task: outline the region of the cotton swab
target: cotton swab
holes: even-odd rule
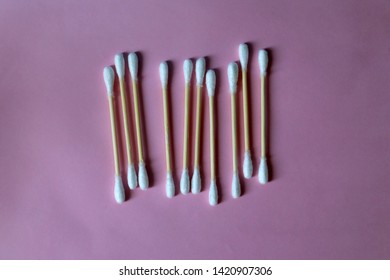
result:
[[[167,197],[172,198],[175,194],[175,188],[173,179],[172,175],[171,158],[171,144],[170,139],[169,116],[168,93],[168,65],[166,62],[162,62],[159,67],[161,84],[162,84],[163,95],[164,111],[164,122],[165,138],[166,160],[167,175],[166,180],[166,193]]]
[[[189,121],[190,99],[190,85],[193,68],[192,60],[186,59],[183,64],[183,68],[185,83],[185,103],[184,126],[183,149],[183,168],[180,183],[180,189],[182,194],[188,194],[190,187],[188,167],[188,156],[189,134]]]
[[[258,177],[259,181],[262,185],[268,182],[268,169],[266,157],[266,108],[265,89],[266,89],[265,85],[267,73],[268,61],[268,55],[266,50],[260,50],[258,54],[258,58],[260,71],[261,85],[261,156]]]
[[[249,53],[247,44],[240,44],[239,49],[239,55],[242,72],[242,76],[243,98],[243,107],[244,119],[245,151],[243,167],[243,173],[245,178],[251,178],[253,174],[253,167],[251,158],[250,141],[249,115],[248,87],[247,80],[248,53]]]
[[[201,119],[202,107],[201,109],[202,101],[202,91],[205,72],[205,58],[199,58],[196,62],[196,70],[197,92],[197,98],[196,121],[195,144],[194,170],[191,182],[191,189],[193,194],[198,194],[201,190],[201,181],[199,161],[200,153],[200,143],[201,123]]]
[[[216,82],[216,78],[215,71],[211,70],[208,70],[206,76],[206,85],[209,98],[209,107],[210,129],[210,151],[211,173],[211,178],[209,194],[209,201],[210,205],[215,206],[218,202],[218,193],[216,181],[216,174],[215,143],[215,126],[214,99]]]
[[[140,188],[144,190],[148,189],[149,185],[148,175],[145,164],[143,154],[143,143],[142,139],[140,119],[139,100],[138,77],[138,58],[135,52],[128,55],[128,63],[132,81],[133,94],[134,100],[134,107],[136,130],[138,150],[139,172],[138,177]]]
[[[114,94],[113,87],[115,76],[114,72],[112,67],[105,67],[103,71],[103,75],[107,91],[109,103],[110,116],[112,137],[113,149],[114,154],[115,172],[115,184],[114,193],[115,199],[117,203],[123,203],[125,200],[125,194],[122,179],[120,174],[118,145],[116,127],[117,126],[116,121],[116,117],[114,103]]]
[[[231,104],[232,126],[232,139],[233,161],[233,169],[232,190],[232,194],[233,198],[238,198],[241,194],[241,190],[238,173],[237,150],[237,137],[236,114],[236,95],[237,89],[238,69],[238,65],[233,62],[228,65],[228,75],[229,85],[231,96]]]
[[[124,124],[125,135],[125,139],[127,155],[128,166],[127,177],[128,185],[130,189],[135,189],[137,185],[137,178],[132,158],[130,138],[129,117],[128,109],[127,96],[124,77],[125,75],[125,62],[122,54],[116,54],[115,57],[115,66],[116,70],[119,80],[120,87],[120,91],[122,106],[122,112]]]

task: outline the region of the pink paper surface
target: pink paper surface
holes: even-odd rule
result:
[[[4,1],[0,6],[0,259],[386,259],[390,258],[390,35],[390,1],[369,1],[205,1]],[[136,51],[141,54],[142,65],[140,71],[142,123],[146,143],[145,152],[152,187],[146,191],[138,189],[127,193],[128,201],[118,206],[113,197],[114,171],[108,105],[102,74],[103,66],[112,65],[115,53]],[[210,184],[208,102],[204,93],[202,148],[201,158],[203,181],[202,193],[196,195],[178,195],[182,161],[184,96],[183,59],[206,56],[208,67],[216,70],[218,87],[216,94],[218,146],[218,179],[221,201],[215,208],[208,205],[208,192]],[[231,197],[232,168],[230,106],[226,69],[229,62],[238,60],[238,44],[249,41],[251,51],[249,68],[254,177],[245,181],[241,170],[244,148],[241,90],[238,95],[239,162],[243,196],[236,200]],[[267,47],[272,56],[269,80],[269,157],[272,168],[272,182],[262,187],[257,180],[260,151],[260,85],[256,51]],[[165,197],[165,161],[162,96],[158,70],[159,62],[169,59],[171,76],[170,93],[174,154],[174,172],[177,194],[172,200]],[[194,142],[194,110],[192,110],[191,148]],[[192,174],[193,151],[190,156]]]

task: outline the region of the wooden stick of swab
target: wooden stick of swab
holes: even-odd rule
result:
[[[122,54],[116,54],[115,57],[115,66],[117,74],[119,79],[121,100],[122,106],[122,112],[124,125],[125,137],[127,156],[128,165],[127,172],[127,177],[128,185],[130,189],[135,189],[137,185],[137,178],[132,158],[130,138],[129,117],[128,109],[127,96],[124,77],[125,73],[125,62]]]
[[[142,139],[140,118],[139,101],[138,75],[138,58],[135,52],[128,55],[128,63],[132,81],[133,94],[134,100],[134,107],[136,130],[138,150],[139,172],[138,177],[140,188],[144,190],[148,189],[149,185],[148,175],[145,164],[143,154],[143,143]]]
[[[249,114],[248,88],[247,81],[247,76],[248,54],[248,48],[247,44],[240,44],[239,49],[239,54],[241,67],[242,71],[243,107],[244,120],[245,150],[243,168],[243,173],[245,178],[251,178],[253,174],[253,166],[251,157],[250,142]]]
[[[209,98],[209,108],[210,130],[210,158],[211,174],[211,178],[209,194],[209,201],[210,205],[215,206],[218,202],[218,193],[216,181],[216,170],[215,147],[215,125],[214,100],[216,81],[216,76],[214,70],[208,70],[206,76],[206,85]]]
[[[168,94],[168,90],[167,86],[168,82],[168,66],[166,62],[162,62],[159,69],[160,73],[160,78],[162,86],[163,93],[164,113],[164,122],[165,138],[166,160],[167,175],[166,180],[166,193],[167,197],[172,198],[175,194],[175,188],[173,179],[172,175],[171,156],[170,130],[169,125],[169,113]]]
[[[180,183],[180,189],[182,194],[188,194],[190,187],[188,167],[188,156],[189,134],[189,121],[190,99],[190,95],[191,79],[193,68],[192,60],[188,59],[183,62],[183,68],[185,83],[185,103],[184,126],[183,149],[183,168]]]
[[[114,156],[115,170],[115,185],[114,192],[115,200],[119,203],[123,203],[125,200],[125,194],[122,180],[120,172],[119,159],[118,145],[116,128],[117,124],[116,121],[116,117],[114,103],[114,94],[113,87],[115,76],[114,72],[112,67],[105,67],[103,71],[103,75],[107,91],[108,98],[109,102],[109,106],[111,126],[112,138]]]
[[[237,89],[238,69],[238,65],[234,62],[229,64],[228,69],[228,73],[229,85],[231,96],[231,104],[232,126],[232,139],[233,161],[233,169],[232,190],[232,194],[233,198],[238,198],[241,194],[241,190],[239,178],[238,173],[237,148],[237,142],[236,111],[236,95]]]
[[[199,58],[196,62],[196,69],[197,91],[197,98],[196,121],[195,144],[194,167],[194,171],[193,176],[191,182],[191,189],[193,194],[198,194],[201,190],[201,184],[200,167],[199,163],[200,151],[200,143],[201,123],[201,119],[202,107],[201,109],[203,83],[205,72],[205,58]]]
[[[260,50],[258,56],[259,66],[260,70],[261,86],[261,156],[258,177],[260,184],[264,184],[268,182],[268,169],[266,157],[266,100],[265,85],[267,73],[268,61],[268,55],[266,50]]]

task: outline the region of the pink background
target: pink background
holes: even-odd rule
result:
[[[385,0],[369,1],[249,1],[72,1],[9,1],[0,1],[0,257],[6,259],[311,259],[375,259],[390,258],[390,62],[390,2]],[[174,165],[177,190],[181,171],[183,120],[183,86],[182,63],[185,58],[208,57],[208,67],[216,69],[218,82],[217,100],[219,180],[221,202],[216,208],[208,205],[209,161],[208,101],[204,99],[204,126],[202,155],[203,191],[198,195],[178,195],[170,200],[165,196],[165,163],[162,100],[158,70],[159,62],[171,60],[171,103],[175,160]],[[133,190],[126,204],[116,205],[113,195],[114,175],[108,106],[102,75],[103,66],[112,64],[116,52],[139,51],[142,55],[141,73],[143,121],[146,142],[145,153],[153,187],[149,191]],[[238,59],[238,45],[243,42],[251,43],[250,74],[252,132],[255,178],[242,181],[244,195],[235,201],[231,196],[231,147],[230,106],[226,70],[228,63]],[[258,67],[254,51],[267,47],[272,53],[272,68],[270,72],[270,159],[273,170],[273,181],[265,186],[258,185],[257,174],[260,152],[260,111]],[[243,124],[240,91],[239,95],[240,167],[243,159]]]

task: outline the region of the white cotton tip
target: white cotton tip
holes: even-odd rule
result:
[[[168,80],[168,66],[167,62],[162,62],[159,67],[160,77],[161,83],[163,87],[167,86]]]
[[[206,74],[206,85],[209,97],[214,96],[215,92],[216,82],[216,78],[215,71],[213,70],[208,70]]]
[[[117,175],[115,177],[115,183],[114,194],[116,202],[120,204],[124,202],[125,200],[125,193],[123,184],[121,176]]]
[[[238,71],[238,67],[237,63],[233,62],[228,65],[228,76],[230,91],[233,94],[235,94],[237,90]]]
[[[252,177],[253,173],[253,166],[251,158],[250,151],[246,151],[244,157],[243,167],[243,171],[244,177],[248,179]]]
[[[266,184],[268,181],[268,171],[267,162],[265,157],[261,157],[260,164],[259,168],[258,177],[260,184]]]
[[[169,172],[167,173],[166,182],[166,194],[168,198],[170,198],[174,197],[175,193],[175,189],[173,177],[171,172]]]
[[[135,169],[133,164],[129,164],[128,166],[127,173],[127,177],[128,185],[131,190],[134,190],[136,188],[137,184],[137,177]]]
[[[144,162],[140,162],[139,165],[138,182],[141,189],[144,190],[148,189],[149,185],[149,183],[147,171]]]
[[[249,55],[248,46],[247,44],[240,44],[239,49],[239,53],[240,63],[243,70],[245,70],[247,69],[248,61],[248,53]]]
[[[113,96],[113,88],[115,77],[115,76],[113,68],[108,66],[104,68],[103,73],[104,80],[108,95]]]
[[[262,49],[263,50],[259,50],[258,57],[259,64],[260,70],[261,75],[264,76],[267,74],[268,60],[268,55],[266,50]]]
[[[180,190],[182,194],[188,194],[189,192],[190,187],[190,183],[188,169],[186,168],[184,169],[183,169],[180,182]]]
[[[117,74],[120,79],[123,79],[125,74],[125,62],[122,54],[116,54],[115,57],[115,66]]]
[[[183,69],[185,82],[186,84],[190,83],[193,69],[193,64],[191,60],[190,59],[186,59],[183,64]]]
[[[217,205],[218,201],[218,192],[216,182],[217,181],[213,180],[210,183],[209,198],[209,202],[211,206],[213,206]]]
[[[128,63],[131,76],[132,80],[136,80],[135,81],[139,78],[137,78],[138,74],[138,59],[137,54],[133,52],[128,55]]]
[[[232,194],[233,198],[237,198],[240,197],[241,193],[241,190],[239,177],[237,172],[234,172],[232,180]]]
[[[205,72],[206,65],[205,58],[200,58],[196,60],[196,75],[197,85],[201,86],[203,83]]]
[[[194,171],[191,182],[191,190],[193,194],[197,194],[200,193],[201,189],[201,178],[199,168],[195,168]]]

